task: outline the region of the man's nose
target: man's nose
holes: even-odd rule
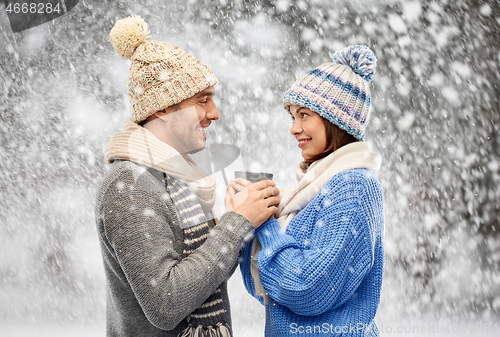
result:
[[[218,120],[220,117],[220,115],[217,107],[214,101],[212,104],[210,104],[207,110],[206,118],[212,120]]]

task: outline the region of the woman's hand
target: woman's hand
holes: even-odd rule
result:
[[[254,228],[258,228],[263,222],[267,220],[276,213],[281,199],[278,195],[280,193],[276,186],[275,182],[271,180],[264,180],[253,184],[249,181],[238,177],[237,181],[232,181],[226,192],[225,202],[226,212],[233,211],[240,214],[249,220],[254,226]]]

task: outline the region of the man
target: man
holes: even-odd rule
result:
[[[226,196],[226,212],[216,224],[212,210],[215,200],[215,182],[192,161],[188,154],[201,150],[205,146],[206,132],[212,121],[219,119],[219,113],[213,99],[217,79],[207,66],[177,47],[166,43],[148,40],[147,26],[139,16],[117,21],[109,35],[115,49],[123,58],[131,60],[127,91],[132,108],[132,119],[125,122],[126,130],[114,134],[105,151],[106,159],[112,164],[97,193],[96,217],[107,282],[107,336],[231,336],[231,322],[226,281],[235,269],[245,237],[277,211],[279,192],[272,181],[263,181],[249,186],[235,195],[231,189]]]

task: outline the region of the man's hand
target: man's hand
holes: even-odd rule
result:
[[[231,211],[238,213],[246,218],[253,224],[254,228],[257,228],[264,222],[277,212],[280,201],[279,192],[274,181],[270,180],[264,180],[253,184],[249,181],[238,177],[235,182],[231,182],[230,186],[227,188],[225,200],[226,212]]]

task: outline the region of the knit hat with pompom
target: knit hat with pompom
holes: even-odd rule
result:
[[[176,46],[167,43],[146,39],[150,38],[147,24],[138,15],[117,21],[110,33],[110,40],[116,52],[123,58],[132,61],[127,81],[127,93],[131,104],[132,120],[138,123],[155,113],[191,97],[209,87],[217,84],[218,80],[209,67],[191,55]]]
[[[347,47],[335,52],[332,63],[326,63],[308,72],[296,81],[292,87],[286,92],[283,98],[283,105],[288,111],[291,105],[298,105],[312,110],[355,137],[359,140],[365,140],[365,129],[368,122],[371,102],[369,84],[375,74],[376,64],[376,58],[372,51],[366,46],[355,45]]]

